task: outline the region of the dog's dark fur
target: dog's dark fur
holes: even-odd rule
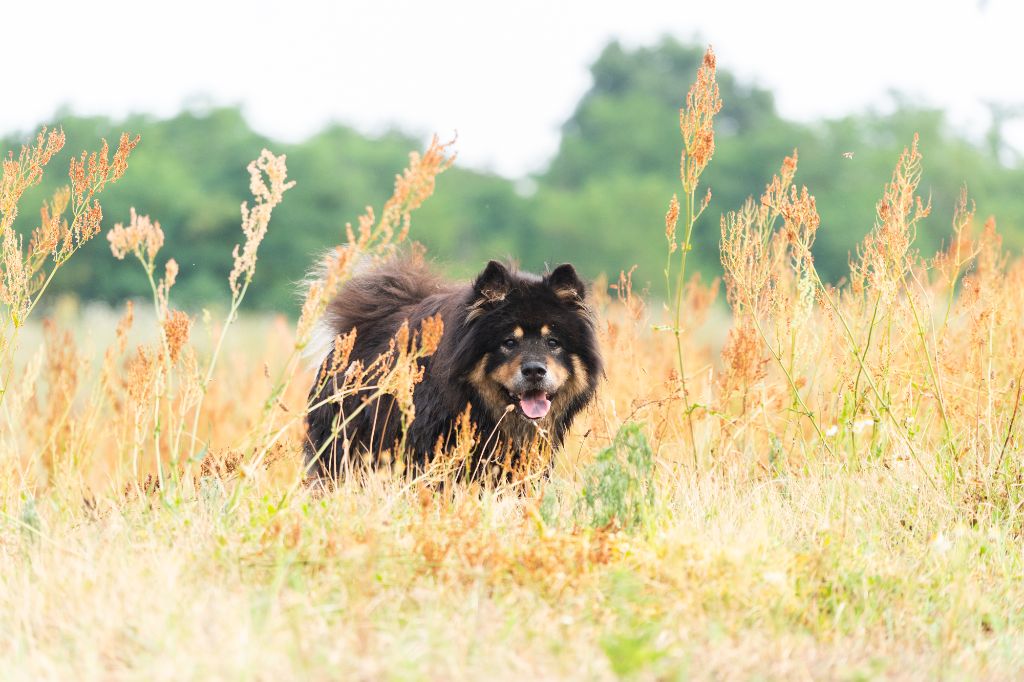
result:
[[[307,465],[313,474],[336,476],[350,465],[365,461],[377,463],[382,452],[395,452],[402,438],[413,467],[429,463],[439,443],[452,440],[457,419],[468,408],[480,442],[474,457],[477,462],[499,451],[514,458],[539,438],[558,448],[574,417],[592,400],[602,368],[592,313],[586,302],[585,287],[570,264],[563,265],[543,276],[514,271],[492,260],[472,284],[452,284],[435,275],[420,258],[394,259],[350,280],[331,303],[324,320],[333,336],[356,330],[356,339],[348,362],[367,366],[385,352],[403,322],[408,321],[411,330],[418,330],[425,319],[439,314],[445,327],[437,350],[422,362],[425,375],[414,391],[415,417],[405,434],[395,399],[386,394],[368,404],[341,428],[340,424],[357,410],[371,392],[328,401],[343,381],[344,366],[331,377],[333,349],[324,360],[310,394],[306,451]]]

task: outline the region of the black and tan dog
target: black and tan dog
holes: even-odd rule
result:
[[[437,447],[452,438],[458,418],[468,408],[480,442],[474,457],[479,462],[499,452],[514,458],[540,436],[558,448],[575,415],[593,398],[602,366],[595,335],[593,315],[586,301],[586,288],[571,265],[563,264],[544,276],[514,271],[492,260],[471,285],[445,282],[417,257],[390,260],[349,281],[330,304],[323,321],[332,337],[356,330],[355,342],[347,362],[367,366],[385,352],[404,321],[416,331],[427,317],[441,316],[444,331],[435,353],[422,361],[425,375],[414,391],[415,418],[405,432],[393,396],[381,395],[353,394],[337,401],[329,399],[341,383],[345,368],[338,368],[331,351],[324,360],[310,396],[306,453],[310,472],[333,477],[356,461],[377,462],[381,452],[394,452],[401,441],[412,465],[423,465],[431,459]]]

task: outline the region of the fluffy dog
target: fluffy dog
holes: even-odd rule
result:
[[[576,415],[593,399],[602,367],[592,311],[586,301],[586,288],[571,265],[562,265],[542,276],[516,271],[492,260],[472,283],[449,283],[433,272],[420,257],[389,260],[347,282],[329,306],[323,321],[332,337],[355,331],[355,341],[346,362],[366,368],[386,352],[403,323],[416,332],[427,318],[440,316],[444,330],[435,352],[420,362],[425,374],[414,390],[415,419],[405,426],[393,396],[365,388],[337,395],[346,374],[332,351],[324,358],[310,394],[306,455],[308,470],[323,476],[336,476],[351,464],[380,462],[382,452],[396,453],[402,443],[407,464],[423,466],[454,436],[457,420],[468,409],[479,440],[470,473],[498,457],[513,462],[539,439],[557,448]]]

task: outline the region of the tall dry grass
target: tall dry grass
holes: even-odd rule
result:
[[[127,136],[109,164],[106,150],[72,163],[70,186],[47,203],[28,249],[12,225],[20,198],[65,139],[51,132],[5,162],[0,205],[4,271],[0,420],[0,667],[11,678],[614,678],[1014,678],[1024,667],[1020,355],[1024,260],[1003,250],[993,218],[980,224],[965,189],[944,251],[928,258],[914,250],[915,232],[930,210],[921,188],[923,156],[914,138],[881,188],[876,221],[840,283],[823,282],[814,264],[813,241],[821,224],[810,189],[797,185],[798,154],[786,158],[758,198],[727,209],[720,222],[724,293],[731,313],[723,322],[716,281],[707,286],[686,271],[694,230],[715,229],[698,183],[714,152],[713,118],[721,107],[710,49],[680,114],[682,201],[672,198],[666,218],[665,298],[644,300],[626,269],[611,286],[594,287],[608,375],[592,408],[581,416],[548,477],[539,470],[500,485],[458,484],[478,435],[467,422],[427,473],[392,468],[350,475],[334,489],[303,486],[302,421],[310,382],[333,382],[337,400],[355,390],[394,395],[406,420],[415,419],[410,395],[441,328],[399,337],[387,359],[342,375],[344,362],[315,377],[301,358],[315,342],[316,319],[359,261],[390,256],[408,237],[413,215],[454,157],[437,139],[396,178],[394,194],[379,213],[368,208],[311,279],[297,324],[237,318],[274,210],[290,188],[285,159],[264,151],[249,167],[253,204],[243,204],[226,319],[194,318],[172,305],[177,267],[158,220],[133,213],[107,232],[113,255],[145,269],[151,286],[149,311],[126,307],[105,351],[88,352],[79,329],[27,322],[54,271],[100,228],[99,190],[122,175],[134,141]],[[35,350],[13,351],[27,330]],[[342,357],[352,338],[328,340]]]

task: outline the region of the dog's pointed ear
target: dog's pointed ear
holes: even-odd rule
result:
[[[474,290],[478,297],[491,301],[499,301],[505,298],[512,286],[512,276],[506,267],[493,259],[478,276],[474,284]]]
[[[586,293],[586,287],[571,264],[566,263],[559,266],[544,278],[545,283],[554,291],[559,298],[570,300],[583,300]]]

